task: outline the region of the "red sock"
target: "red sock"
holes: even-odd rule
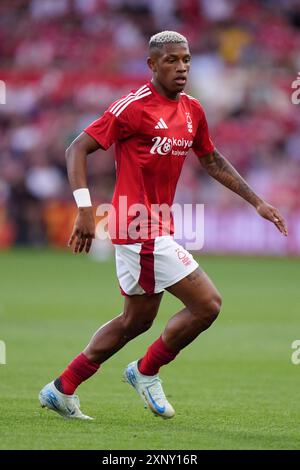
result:
[[[84,353],[80,353],[67,367],[60,376],[55,382],[55,386],[63,393],[68,395],[72,395],[76,389],[81,383],[89,378],[96,373],[100,366],[98,363],[92,362],[86,357]]]
[[[157,374],[161,366],[169,363],[175,358],[179,351],[175,352],[168,350],[163,341],[161,336],[148,348],[146,353],[143,358],[139,361],[138,368],[141,374],[146,375],[152,376]]]

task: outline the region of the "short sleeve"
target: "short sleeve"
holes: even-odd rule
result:
[[[112,111],[114,104],[104,112],[104,113],[101,117],[97,119],[84,129],[85,132],[96,140],[103,149],[106,150],[114,143],[128,138],[136,133],[138,129],[140,120],[139,119],[140,113],[134,109],[134,104],[128,107],[117,117]]]
[[[201,113],[196,134],[193,143],[192,147],[196,155],[200,158],[210,153],[214,150],[214,145],[210,136],[207,122],[206,117],[204,111],[201,106],[199,112]]]

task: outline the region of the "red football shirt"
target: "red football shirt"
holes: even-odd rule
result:
[[[172,206],[177,184],[188,151],[191,147],[199,158],[213,151],[214,146],[210,137],[204,111],[198,100],[182,92],[178,101],[171,100],[158,93],[152,83],[148,83],[135,91],[113,103],[103,115],[84,130],[89,135],[95,139],[103,149],[107,149],[115,142],[116,184],[112,203],[114,208],[109,217],[109,232],[113,243],[117,244],[134,243],[152,239],[159,235],[174,234],[172,213],[167,217],[168,208]]]

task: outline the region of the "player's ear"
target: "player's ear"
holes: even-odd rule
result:
[[[156,72],[156,64],[154,59],[152,58],[154,57],[148,57],[147,60],[147,64],[149,68],[152,72]]]

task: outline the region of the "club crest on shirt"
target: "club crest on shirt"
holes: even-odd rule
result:
[[[189,112],[184,113],[186,114],[186,118],[188,131],[190,133],[194,132],[193,131],[193,125],[191,117]]]

